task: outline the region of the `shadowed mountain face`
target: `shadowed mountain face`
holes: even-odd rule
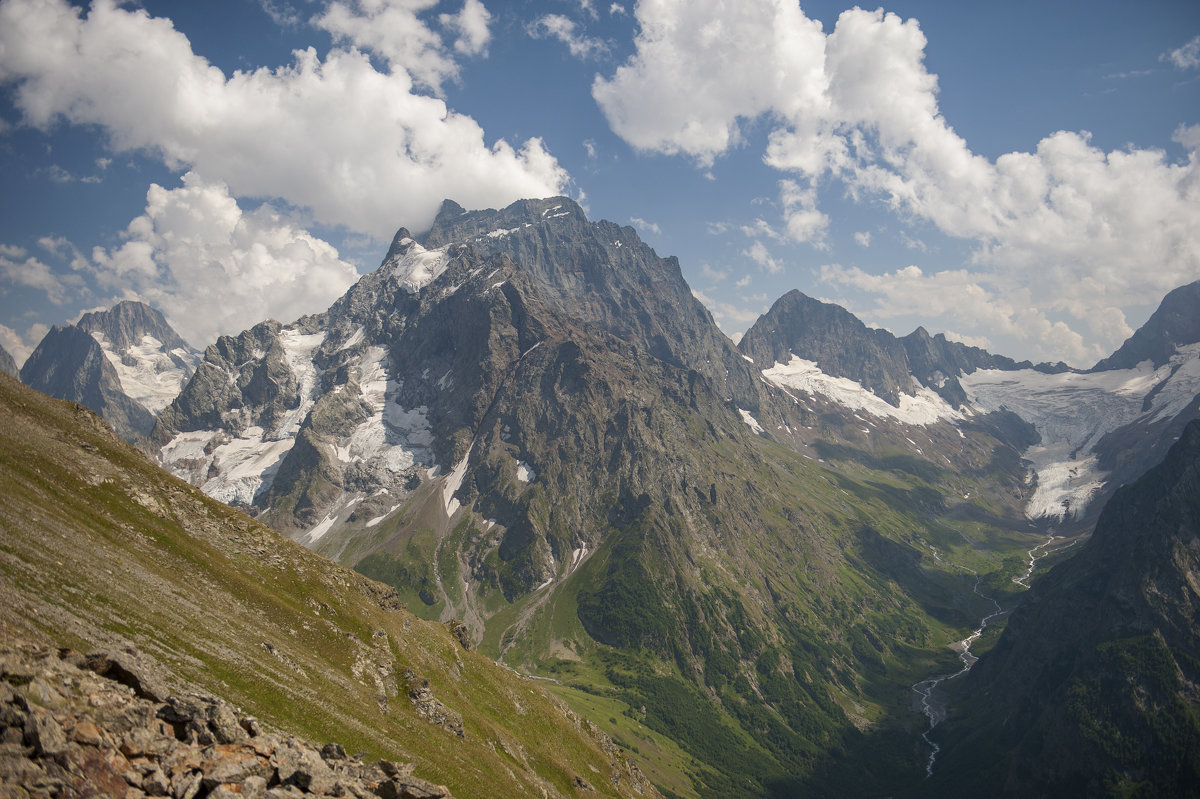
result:
[[[29,385],[52,396],[81,403],[101,414],[123,438],[131,441],[150,434],[155,422],[154,415],[179,393],[194,367],[197,355],[174,331],[159,312],[143,303],[127,301],[119,303],[110,310],[85,314],[77,324],[53,328],[23,366],[20,378]]]
[[[1115,494],[1102,513],[1092,538],[1077,555],[1037,582],[1027,601],[1015,612],[995,649],[980,660],[961,688],[962,708],[945,727],[945,752],[939,767],[939,783],[973,795],[1017,796],[1114,795],[1192,796],[1200,782],[1200,618],[1200,422],[1191,422],[1161,464]]]
[[[541,301],[581,326],[600,329],[640,348],[669,365],[696,370],[711,381],[717,391],[736,398],[743,407],[757,407],[758,391],[750,369],[684,281],[676,258],[661,258],[639,239],[634,229],[605,221],[589,222],[578,205],[565,197],[517,202],[502,210],[466,211],[448,200],[422,243],[431,249],[453,242],[467,244],[484,256],[504,252],[529,275]]]
[[[20,375],[22,382],[50,396],[81,403],[103,415],[120,435],[128,440],[149,434],[155,419],[145,407],[125,394],[115,369],[93,337],[76,326],[56,327],[49,332],[23,365]]]
[[[60,403],[0,375],[0,413],[11,423],[0,426],[0,641],[11,634],[81,651],[113,653],[86,663],[134,687],[140,699],[123,687],[120,704],[106,703],[112,689],[97,689],[93,703],[77,695],[93,679],[58,663],[54,648],[40,654],[48,673],[41,682],[20,658],[3,652],[2,726],[11,728],[15,710],[28,714],[29,747],[13,746],[1,754],[0,793],[31,788],[13,768],[35,765],[86,794],[97,789],[125,796],[124,768],[106,770],[126,756],[162,760],[161,775],[144,774],[153,795],[169,777],[180,788],[240,790],[243,778],[256,775],[293,786],[292,791],[332,794],[335,777],[312,758],[330,740],[364,759],[336,765],[364,797],[444,796],[425,780],[447,785],[455,797],[571,796],[588,785],[587,796],[651,797],[659,795],[610,741],[535,685],[466,648],[447,626],[417,619],[405,610],[394,590],[330,562],[167,474],[115,436],[97,416],[76,404]],[[80,713],[117,719],[102,732],[62,726]],[[109,756],[105,761],[69,747],[68,734]],[[60,767],[77,756],[88,771]],[[306,743],[280,739],[277,731],[304,736]],[[198,689],[219,695],[224,703],[190,693]],[[369,768],[381,756],[387,768]]]
[[[0,371],[19,379],[19,371],[11,354],[4,348],[0,346]]]

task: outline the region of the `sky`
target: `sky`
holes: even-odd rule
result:
[[[868,324],[905,335],[917,327],[1012,357],[1088,367],[1120,346],[1172,288],[1200,279],[1200,4],[1193,1],[949,3],[900,0],[879,8],[789,0],[209,0],[205,2],[0,0],[0,342],[21,363],[49,328],[127,298],[152,303],[197,348],[271,317],[285,322],[325,309],[361,275],[377,267],[396,228],[426,229],[445,197],[469,208],[501,207],[518,198],[566,194],[595,218],[632,226],[661,255],[676,255],[696,296],[735,341],[778,298],[792,289],[846,307]]]

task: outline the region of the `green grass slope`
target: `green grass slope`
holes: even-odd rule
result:
[[[0,374],[0,590],[0,602],[11,630],[79,649],[133,645],[157,662],[179,688],[193,685],[220,695],[271,725],[317,742],[338,741],[349,751],[415,763],[417,774],[448,786],[457,797],[575,796],[578,777],[594,788],[590,796],[656,795],[609,739],[535,684],[462,647],[443,625],[420,621],[407,612],[392,590],[314,554],[161,471],[80,406],[51,400]],[[409,698],[409,689],[426,681],[448,716],[462,715],[462,734],[424,719]]]

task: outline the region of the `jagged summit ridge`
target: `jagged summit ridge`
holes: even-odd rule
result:
[[[144,303],[126,300],[118,303],[108,310],[86,313],[80,319],[77,326],[89,333],[102,333],[117,352],[123,352],[132,347],[141,345],[144,336],[151,336],[157,339],[162,349],[167,352],[179,349],[188,351],[192,349],[174,330],[159,311]]]

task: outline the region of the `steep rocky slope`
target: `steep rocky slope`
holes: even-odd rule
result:
[[[1191,422],[1163,462],[1133,484],[1120,489],[1104,509],[1092,538],[1079,553],[1037,582],[1028,600],[1015,612],[995,649],[980,660],[961,687],[961,708],[944,728],[945,750],[937,776],[939,785],[977,796],[1193,796],[1200,781],[1200,595],[1200,422]]]
[[[162,674],[166,691],[182,697],[196,689],[218,694],[270,728],[304,736],[313,746],[333,741],[371,761],[379,758],[413,764],[417,776],[446,785],[456,797],[609,795],[652,796],[655,792],[608,739],[534,685],[464,647],[446,626],[419,621],[407,613],[393,590],[333,564],[159,470],[81,406],[54,401],[0,375],[0,406],[10,423],[0,428],[0,598],[9,632],[86,652],[99,648],[119,653],[131,645]],[[42,738],[36,727],[30,743],[36,751]]]

